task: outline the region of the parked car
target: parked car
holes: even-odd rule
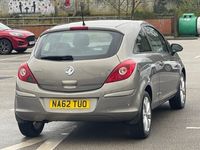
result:
[[[35,35],[32,33],[28,31],[22,30],[12,29],[5,25],[1,23],[0,24],[0,54],[2,55],[11,53],[13,49],[19,53],[23,53],[24,52],[29,48],[33,47],[35,44]]]
[[[29,60],[20,66],[18,73],[16,88],[15,109],[16,119],[22,134],[28,137],[34,137],[39,136],[43,129],[45,123],[52,121],[121,121],[128,124],[130,136],[137,138],[145,138],[149,136],[151,130],[152,114],[151,110],[168,101],[172,109],[180,109],[184,108],[186,100],[186,71],[182,62],[177,53],[183,49],[179,44],[169,44],[160,32],[151,25],[142,21],[110,20],[104,21],[87,21],[84,27],[81,22],[62,25],[54,27],[48,30],[41,35],[35,47]],[[170,62],[177,63],[176,70],[171,71],[163,69],[166,61],[169,66]]]

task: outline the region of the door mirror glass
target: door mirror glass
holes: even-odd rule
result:
[[[181,45],[177,44],[171,44],[171,49],[173,53],[179,52],[183,50],[183,47]]]

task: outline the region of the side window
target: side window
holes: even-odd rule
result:
[[[144,32],[142,31],[141,30],[136,40],[135,46],[134,50],[135,48],[135,52],[151,52],[152,51],[146,36]]]
[[[157,32],[154,28],[147,26],[149,27],[144,27],[144,31],[145,30],[150,44],[153,52],[157,52],[159,53],[166,52],[167,50],[166,42],[165,41],[162,36],[161,36],[159,32]]]

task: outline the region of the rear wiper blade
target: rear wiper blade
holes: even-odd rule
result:
[[[48,56],[42,57],[39,59],[52,60],[62,60],[60,61],[65,60],[74,60],[73,56],[68,55],[66,56]]]

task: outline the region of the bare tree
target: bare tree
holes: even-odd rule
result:
[[[191,1],[187,0],[176,0],[177,7],[176,11],[180,13],[189,12],[194,12],[198,14],[200,13],[199,6],[200,8],[200,0],[189,0]]]
[[[124,6],[124,2],[128,1],[126,0],[105,0],[106,2],[107,3],[113,7],[117,12],[119,18],[121,15],[121,11],[125,11],[123,10],[122,9],[123,4]]]
[[[106,2],[107,3],[113,7],[117,12],[118,17],[122,16],[121,15],[121,11],[122,12],[126,14],[127,17],[129,13],[130,8],[131,10],[131,19],[134,19],[134,15],[135,11],[137,8],[142,2],[142,0],[105,0]]]
[[[135,10],[136,10],[138,6],[142,3],[142,0],[132,0],[132,4],[131,15],[131,19],[134,19]]]

